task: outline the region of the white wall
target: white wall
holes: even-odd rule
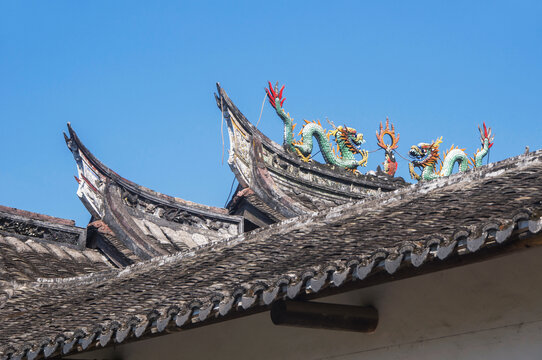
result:
[[[375,333],[370,334],[273,326],[268,312],[199,328],[79,355],[72,358],[91,359],[112,358],[119,354],[124,359],[313,359],[387,359],[428,358],[441,360],[450,359],[542,359],[542,248],[537,248],[484,262],[355,291],[321,300],[346,304],[374,304],[380,312],[380,323]]]

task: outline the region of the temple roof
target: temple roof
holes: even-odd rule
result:
[[[99,161],[83,144],[73,129],[68,123],[69,136],[65,135],[66,143],[73,154],[77,165],[79,186],[77,194],[87,209],[92,215],[93,220],[100,220],[108,228],[103,232],[98,231],[98,236],[95,241],[95,246],[105,253],[117,266],[124,266],[137,261],[184,251],[231,237],[244,231],[241,216],[229,215],[228,210],[199,204],[157,192],[134,183],[122,177]],[[111,236],[102,236],[109,232]],[[101,225],[95,229],[102,229]]]
[[[270,139],[258,130],[240,111],[222,88],[217,84],[216,102],[228,126],[230,146],[228,162],[240,185],[228,207],[232,213],[246,215],[246,203],[268,216],[261,221],[273,222],[366,198],[380,192],[392,191],[408,184],[401,178],[393,177],[381,172],[369,172],[365,174],[355,174],[344,169],[315,161],[304,162],[295,154]],[[242,191],[249,188],[250,192]]]
[[[158,257],[119,269],[111,269],[69,279],[30,282],[21,286],[16,282],[9,297],[0,304],[0,317],[9,319],[0,330],[1,345],[0,352],[4,357],[20,358],[64,354],[125,341],[134,337],[164,334],[171,330],[209,324],[219,320],[266,310],[270,304],[279,299],[316,297],[391,280],[400,276],[414,276],[424,271],[460,265],[462,259],[473,260],[492,257],[529,244],[542,230],[542,150],[441,179],[408,186],[392,192],[377,194],[358,201],[307,214],[192,250]]]

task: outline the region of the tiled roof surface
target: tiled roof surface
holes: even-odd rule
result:
[[[8,235],[4,236],[0,235],[0,286],[2,282],[25,282],[34,281],[39,278],[57,278],[77,276],[103,270],[110,268],[103,256],[93,249],[89,249],[81,250],[53,243],[41,242],[30,237],[22,238]]]
[[[12,282],[22,283],[35,281],[39,278],[60,278],[77,276],[111,268],[110,264],[97,250],[86,248],[85,243],[86,229],[75,226],[74,220],[62,219],[8,207],[0,206],[0,291],[10,287]]]
[[[395,273],[398,268],[423,268],[428,263],[445,262],[462,254],[480,253],[487,248],[503,248],[520,235],[525,238],[542,231],[542,150],[489,165],[479,169],[430,182],[414,185],[358,202],[295,218],[194,251],[159,257],[118,270],[110,270],[75,278],[28,283],[22,286],[15,284],[6,302],[0,302],[0,317],[4,319],[0,332],[0,355],[13,358],[47,356],[72,352],[124,341],[128,338],[163,332],[165,328],[180,328],[252,309],[264,308],[277,299],[298,297],[307,293],[321,293],[325,288],[343,287],[354,282],[362,284],[377,273]]]

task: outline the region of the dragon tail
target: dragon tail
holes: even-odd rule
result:
[[[485,121],[483,124],[483,131],[479,126],[478,128],[480,132],[480,139],[482,147],[476,151],[474,157],[471,161],[476,168],[482,166],[482,161],[484,157],[488,154],[489,150],[493,145],[494,135],[493,137],[491,128],[486,127]]]
[[[284,123],[284,145],[291,150],[294,150],[294,140],[293,131],[295,127],[293,121],[288,112],[287,114],[283,108],[283,105],[286,98],[283,98],[284,84],[279,91],[278,81],[274,88],[270,81],[268,82],[269,88],[265,88],[266,93],[268,99],[270,103],[276,111],[278,115]]]

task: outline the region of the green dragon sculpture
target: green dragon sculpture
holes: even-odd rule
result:
[[[284,100],[283,95],[284,85],[278,90],[278,83],[274,88],[269,81],[269,89],[265,89],[270,103],[284,123],[284,146],[288,149],[298,154],[304,161],[309,162],[313,148],[313,137],[316,139],[323,157],[326,163],[347,169],[354,172],[358,166],[367,166],[368,152],[359,148],[360,145],[365,142],[361,133],[357,133],[355,129],[345,126],[334,127],[333,131],[327,131],[321,126],[320,122],[310,122],[306,120],[299,134],[302,136],[301,141],[295,141],[293,132],[296,125],[290,115],[284,111],[283,106]],[[332,146],[329,140],[330,136],[334,136],[337,146],[337,150]],[[353,155],[360,154],[362,159],[357,161]]]
[[[417,145],[413,145],[409,151],[409,156],[413,159],[409,164],[410,175],[414,179],[419,180],[431,180],[440,177],[449,176],[452,172],[456,161],[459,166],[459,172],[465,172],[469,167],[469,163],[474,167],[478,167],[482,166],[482,160],[487,154],[489,150],[493,145],[494,136],[491,133],[491,128],[487,129],[484,122],[482,131],[479,126],[481,145],[483,146],[476,151],[472,158],[468,158],[464,150],[453,146],[447,151],[443,155],[444,160],[441,161],[439,171],[436,171],[437,162],[440,158],[439,146],[442,142],[442,137],[431,143],[420,143]],[[414,170],[415,167],[422,169],[421,175],[418,175]]]

